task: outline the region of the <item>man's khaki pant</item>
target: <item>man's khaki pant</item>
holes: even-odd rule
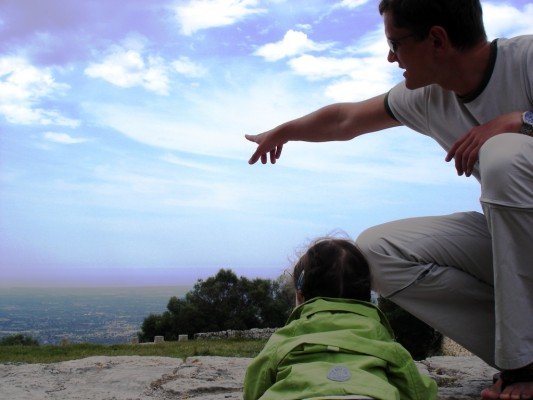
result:
[[[497,135],[485,143],[480,151],[479,164],[481,179],[481,202],[484,213],[466,212],[442,216],[414,218],[391,222],[368,229],[359,236],[357,243],[368,259],[372,273],[373,289],[474,353],[491,365],[503,369],[520,368],[533,362],[533,137],[514,133]]]

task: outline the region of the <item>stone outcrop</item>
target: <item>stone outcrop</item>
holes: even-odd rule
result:
[[[168,399],[237,400],[242,399],[242,386],[245,370],[252,359],[249,358],[207,357],[191,357],[185,360],[167,357],[155,357],[125,356],[117,357],[98,356],[83,359],[50,364],[0,364],[0,399],[21,400],[83,399],[100,400],[147,400]],[[479,394],[482,388],[490,384],[492,376],[496,371],[474,356],[447,357],[430,358],[417,364],[420,370],[436,379],[439,386],[439,400],[458,400],[479,399]]]

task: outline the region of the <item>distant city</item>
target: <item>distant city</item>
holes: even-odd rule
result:
[[[113,344],[128,343],[139,333],[143,321],[150,313],[159,314],[165,311],[168,300],[173,296],[182,297],[193,287],[187,286],[172,287],[90,288],[0,288],[0,337],[21,333],[29,335],[38,340],[40,344],[59,344],[65,340],[72,343],[82,343]]]
[[[0,288],[0,338],[19,333],[28,335],[38,340],[40,344],[59,344],[65,341],[72,343],[118,344],[130,343],[140,330],[144,319],[151,314],[162,314],[165,310],[171,296],[183,297],[193,286],[154,287],[102,288]],[[377,295],[372,291],[372,301],[377,302]]]

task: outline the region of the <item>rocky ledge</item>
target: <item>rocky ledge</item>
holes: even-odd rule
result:
[[[109,400],[197,399],[208,400],[233,400],[242,399],[242,386],[245,370],[251,358],[205,357],[190,357],[184,361],[177,358],[128,356],[118,357],[101,356],[50,364],[0,364],[0,399],[23,400],[76,399]],[[421,371],[433,377],[439,385],[439,400],[448,400],[479,399],[479,394],[482,389],[491,383],[492,376],[496,371],[474,356],[445,356],[432,358],[416,363]]]

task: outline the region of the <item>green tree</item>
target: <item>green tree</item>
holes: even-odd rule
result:
[[[28,335],[22,334],[16,334],[3,337],[0,341],[0,346],[11,346],[15,345],[28,346],[39,346],[38,340]]]
[[[391,301],[382,297],[378,297],[378,307],[383,311],[390,323],[398,342],[404,346],[415,360],[421,360],[441,353],[442,338],[442,334],[431,327]]]
[[[275,327],[283,326],[294,306],[294,290],[290,293],[287,287],[292,288],[292,283],[288,287],[282,277],[274,281],[261,279],[257,279],[251,282],[251,286],[248,292],[249,296],[251,319],[256,318],[253,322],[258,328]]]
[[[142,332],[140,336],[141,339],[152,340],[157,334],[160,330],[159,321],[161,317],[155,314],[151,314],[144,319],[141,328]]]
[[[187,293],[183,299],[175,297],[170,298],[167,307],[167,311],[160,315],[150,315],[144,320],[140,336],[141,340],[153,340],[154,335],[164,335],[166,340],[176,340],[179,334],[193,335],[193,333],[228,330],[242,330],[254,328],[278,327],[284,324],[293,306],[293,300],[287,303],[287,289],[281,280],[256,279],[250,280],[244,277],[238,278],[233,271],[226,269],[220,269],[216,275],[205,280],[198,280],[191,291]]]

